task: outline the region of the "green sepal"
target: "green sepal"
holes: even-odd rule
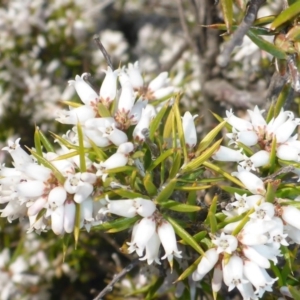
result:
[[[153,196],[157,194],[157,189],[155,185],[154,185],[152,181],[153,181],[152,177],[150,173],[147,173],[144,178],[143,181],[144,186],[148,194],[148,195]]]
[[[108,117],[112,117],[112,116],[109,110],[103,103],[99,102],[98,105],[98,111],[99,115],[101,118]]]
[[[158,204],[160,204],[168,199],[172,194],[173,193],[177,182],[176,179],[172,179],[164,184],[162,188],[161,186],[161,190],[155,199],[155,202]]]
[[[115,189],[106,194],[111,196],[114,194],[115,194],[122,197],[123,198],[128,199],[141,198],[148,199],[150,198],[146,195],[141,194],[136,192],[124,189]]]
[[[198,206],[186,204],[184,203],[180,203],[173,200],[168,200],[160,204],[161,206],[161,207],[169,209],[175,211],[186,213],[200,211],[202,208]]]
[[[55,152],[54,149],[53,145],[50,142],[42,132],[42,131],[39,130],[39,134],[42,145],[44,146],[48,153],[49,152]]]
[[[41,146],[40,131],[39,129],[36,125],[34,135],[34,139],[35,149],[38,155],[43,156],[42,145]]]
[[[160,164],[163,162],[170,156],[174,153],[175,149],[169,149],[165,151],[156,159],[156,160],[151,163],[147,170],[147,171],[151,171],[155,168]]]
[[[218,200],[218,195],[215,195],[212,200],[212,202],[209,209],[207,217],[209,221],[210,226],[210,230],[213,235],[217,230],[217,223],[216,216],[215,216],[217,208]]]
[[[167,104],[165,104],[152,121],[150,125],[149,132],[149,136],[152,141],[153,141],[154,135],[156,131],[159,127],[161,123],[161,121],[165,115],[169,107],[169,105]]]
[[[80,123],[77,123],[77,131],[79,147],[78,151],[79,153],[80,167],[80,171],[82,172],[86,172],[86,162],[85,153],[84,142],[84,138],[82,128]]]
[[[223,13],[224,19],[226,26],[227,29],[227,33],[231,33],[232,26],[233,22],[233,4],[232,0],[221,0],[221,5]]]
[[[273,203],[274,201],[276,196],[276,192],[279,186],[281,181],[279,180],[275,180],[273,181],[268,183],[267,187],[267,191],[265,197],[265,201],[268,202]]]
[[[196,234],[192,236],[195,241],[199,243],[206,235],[207,237],[207,233],[206,231],[203,231],[199,232]],[[178,241],[178,242],[184,245],[188,245],[187,244],[184,240],[182,240]]]
[[[171,179],[175,178],[178,173],[179,170],[182,163],[181,154],[181,150],[176,150],[173,156],[172,166],[171,167],[169,175],[169,179]]]

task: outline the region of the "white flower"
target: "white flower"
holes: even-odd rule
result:
[[[142,76],[140,72],[138,60],[134,64],[130,63],[128,65],[128,69],[127,67],[126,72],[130,79],[130,81],[134,89],[137,90],[143,87],[144,86],[144,82]]]
[[[239,216],[240,215],[246,211],[247,211],[253,207],[254,207],[255,204],[259,205],[259,202],[264,201],[264,198],[260,195],[255,195],[247,196],[246,194],[242,195],[242,196],[236,193],[235,192],[235,197],[237,201],[233,202],[231,205],[235,207],[235,211],[236,209]]]
[[[64,231],[68,233],[70,233],[73,231],[75,222],[75,218],[76,208],[75,204],[72,200],[70,201],[67,200],[64,205],[65,206],[64,211]]]
[[[271,203],[266,202],[259,205],[260,206],[255,205],[255,212],[250,215],[250,218],[254,219],[252,220],[263,221],[269,221],[274,217],[275,211],[274,205]]]
[[[126,113],[130,112],[134,104],[135,100],[133,88],[131,84],[130,80],[126,73],[123,71],[121,71],[119,77],[122,89],[121,92],[118,102],[118,111],[121,112]]]
[[[56,121],[57,121],[63,124],[72,124],[74,125],[78,123],[83,124],[83,123],[91,118],[94,118],[96,114],[94,110],[91,106],[83,105],[76,108],[70,109],[69,111],[65,110],[61,110],[57,112],[57,116]]]
[[[186,145],[191,149],[192,148],[197,144],[197,134],[194,121],[198,116],[199,115],[196,115],[192,116],[190,112],[188,111],[187,110],[182,118],[182,124],[184,135]]]
[[[238,172],[234,172],[230,175],[237,177],[245,186],[251,193],[258,195],[264,195],[266,192],[263,181],[258,177],[252,173],[243,169],[240,167],[238,167]]]
[[[125,132],[122,131],[117,128],[115,123],[111,123],[113,124],[105,124],[105,127],[99,127],[98,129],[102,134],[102,136],[110,140],[114,145],[119,146],[124,143],[128,141],[128,138]]]
[[[298,162],[300,158],[299,153],[300,155],[300,151],[296,148],[292,146],[284,144],[281,144],[276,150],[276,156],[279,158],[283,160],[294,161]]]
[[[217,251],[218,254],[225,252],[229,254],[233,254],[231,253],[236,250],[238,243],[237,238],[231,235],[226,235],[224,234],[226,233],[222,232],[220,237],[217,237],[211,241],[217,246],[218,246]]]
[[[135,204],[133,204],[136,210],[136,213],[143,217],[149,217],[153,214],[156,209],[156,206],[154,202],[150,200],[141,198],[137,198],[133,199],[134,203]]]
[[[162,72],[149,83],[148,88],[150,90],[153,92],[158,90],[165,86],[169,81],[168,78],[168,72]]]
[[[270,153],[264,150],[260,150],[254,154],[249,158],[245,156],[244,155],[245,160],[242,161],[238,164],[248,171],[252,170],[255,171],[256,171],[257,168],[267,165],[269,162],[270,157]]]
[[[247,110],[247,111],[249,114],[251,121],[252,124],[254,128],[257,132],[263,132],[265,129],[267,125],[267,124],[262,114],[265,111],[263,110],[259,110],[258,106],[256,104],[253,111],[251,110]]]
[[[212,284],[212,290],[217,293],[221,288],[222,287],[223,273],[222,269],[220,264],[217,264],[214,269],[213,276],[211,284]]]
[[[282,215],[281,216],[284,221],[290,225],[300,230],[300,210],[293,206],[283,206],[281,207],[282,211]]]
[[[144,142],[145,141],[145,137],[143,133],[142,134],[143,129],[149,129],[149,126],[151,121],[153,117],[153,112],[150,105],[148,106],[147,104],[146,108],[143,108],[141,117],[139,121],[134,129],[133,133],[133,137],[136,141],[140,142]]]
[[[197,269],[192,275],[193,280],[196,281],[202,280],[203,277],[214,267],[217,262],[219,258],[219,254],[218,254],[216,249],[214,248],[212,248],[207,251],[206,251],[198,265]]]
[[[52,211],[51,216],[51,226],[52,230],[56,235],[60,235],[64,233],[64,211],[65,207],[66,206],[62,205],[57,207]]]
[[[173,256],[180,258],[182,258],[181,253],[182,252],[178,250],[176,238],[174,230],[171,224],[167,221],[163,220],[161,224],[158,225],[157,232],[165,251],[165,255],[160,259],[165,259],[166,257],[170,263],[173,259]]]
[[[29,198],[34,197],[39,197],[44,194],[46,186],[45,185],[42,181],[34,180],[30,180],[28,181],[23,181],[18,184],[16,188],[17,190],[18,196],[23,197]]]
[[[158,264],[162,264],[161,263],[158,256],[159,252],[160,244],[161,244],[160,239],[157,233],[155,231],[154,233],[147,243],[146,246],[146,251],[144,257],[141,257],[140,260],[147,260],[148,265],[151,265],[154,261]]]
[[[283,143],[287,141],[291,136],[295,130],[298,125],[300,125],[300,118],[296,118],[296,119],[289,118],[287,121],[282,124],[275,130],[276,142],[279,143]]]
[[[270,268],[270,263],[268,259],[257,251],[252,247],[248,246],[243,246],[243,252],[244,256],[250,260],[258,265],[259,267],[264,268]]]
[[[250,147],[256,145],[258,141],[258,136],[256,132],[248,130],[249,131],[237,131],[233,126],[232,131],[232,133],[227,133],[226,135],[230,140],[228,145],[235,144],[236,144],[239,142],[240,142],[245,145]]]
[[[102,103],[107,104],[105,103],[109,104],[110,103],[115,99],[117,90],[117,77],[119,70],[117,70],[113,71],[110,67],[108,67],[106,72],[105,70],[103,71],[107,74],[106,75],[102,83],[100,90],[100,99]]]
[[[243,150],[234,150],[230,148],[222,146],[219,147],[219,148],[212,156],[213,159],[218,161],[237,162],[244,160],[244,155],[240,152]]]
[[[69,85],[74,85],[76,91],[83,103],[89,106],[98,102],[99,98],[98,94],[92,89],[92,88],[84,79],[87,75],[87,73],[83,73],[80,78],[80,76],[78,75],[76,75],[75,80],[71,80],[67,83],[69,83]]]
[[[226,111],[226,114],[227,118],[224,118],[230,125],[239,131],[244,131],[253,130],[253,126],[249,121],[236,117],[233,113],[231,109],[230,111]]]

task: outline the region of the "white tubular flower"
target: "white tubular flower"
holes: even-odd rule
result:
[[[242,284],[237,286],[237,288],[240,292],[243,298],[243,300],[258,300],[259,298],[254,294],[254,290],[252,286],[249,282]]]
[[[239,233],[238,238],[239,242],[240,242],[243,244],[248,246],[259,245],[265,244],[270,239],[265,235],[260,233],[258,234],[254,232],[246,232],[243,230]]]
[[[28,216],[32,216],[36,215],[44,208],[46,208],[47,201],[46,197],[41,197],[36,200],[35,200],[33,204],[29,207],[27,212]]]
[[[54,187],[49,193],[48,197],[48,201],[49,209],[53,211],[58,207],[63,205],[67,197],[67,193],[65,189],[62,187]]]
[[[230,125],[239,131],[249,131],[253,130],[253,126],[249,121],[239,118],[234,115],[232,110],[228,111],[226,111],[226,114],[227,118],[224,118]]]
[[[140,260],[147,260],[148,265],[150,265],[154,262],[158,263],[156,264],[161,264],[161,263],[158,256],[159,252],[160,245],[161,243],[158,235],[155,231],[154,233],[146,245],[146,251],[145,256],[140,258]]]
[[[105,128],[105,127],[114,123],[116,123],[115,122],[114,118],[110,117],[105,117],[101,118],[91,118],[87,120],[84,124],[85,127],[89,129],[94,129]]]
[[[275,213],[275,209],[273,204],[268,202],[266,202],[259,205],[260,206],[255,206],[255,212],[253,213],[249,216],[252,220],[261,221],[269,221],[273,218]],[[274,223],[273,227],[275,225]]]
[[[131,125],[135,125],[140,121],[142,114],[144,108],[149,107],[146,109],[151,110],[152,118],[154,118],[156,114],[155,108],[151,105],[146,103],[148,103],[148,101],[147,100],[143,100],[140,98],[134,105],[129,114],[128,117],[130,119],[130,123]]]
[[[140,71],[139,64],[137,60],[134,64],[130,63],[128,65],[128,69],[127,67],[126,72],[134,89],[137,90],[138,90],[144,86],[144,81]]]
[[[57,121],[63,124],[70,124],[74,125],[79,123],[82,124],[91,118],[94,118],[96,114],[92,107],[90,106],[82,105],[82,106],[75,108],[72,109],[68,111],[66,110],[61,110],[57,112],[57,116],[56,121]]]
[[[294,132],[297,126],[300,125],[300,118],[296,118],[296,119],[289,118],[288,120],[281,125],[275,130],[276,142],[279,143],[283,143],[287,141],[291,136]]]
[[[119,146],[124,143],[128,141],[128,138],[125,132],[122,131],[117,128],[115,123],[111,123],[113,124],[106,124],[105,127],[99,128],[98,129],[102,134],[104,138],[106,138],[110,140],[114,145]]]
[[[5,150],[9,152],[14,162],[15,169],[27,163],[32,163],[33,161],[30,155],[25,152],[21,147],[19,143],[20,142],[20,138],[18,138],[15,142],[9,141],[8,142],[8,146],[2,148],[2,150]]]
[[[288,224],[284,226],[284,229],[286,233],[287,233],[290,240],[291,240],[290,244],[295,243],[300,244],[300,230],[291,225],[288,225]]]
[[[300,230],[300,210],[293,206],[282,206],[281,209],[282,210],[282,214],[281,216],[284,221],[290,225]]]
[[[167,87],[161,88],[153,92],[153,99],[161,99],[172,94],[174,91],[174,87],[171,86]]]
[[[21,217],[24,217],[26,214],[27,209],[25,204],[20,204],[20,201],[16,200],[11,200],[6,206],[4,209],[0,209],[1,214],[0,216],[3,217],[7,217],[8,222],[11,223],[12,221]]]
[[[97,103],[99,98],[98,94],[96,93],[88,83],[84,81],[84,77],[88,74],[87,73],[83,73],[80,78],[80,76],[78,75],[76,75],[75,80],[72,80],[68,81],[69,85],[74,85],[75,88],[78,95],[84,104],[89,105],[87,106],[92,106],[93,103]]]
[[[104,210],[102,209],[104,213],[108,213],[107,212],[121,216],[129,218],[136,216],[136,209],[134,206],[134,200],[130,199],[124,200],[109,200],[107,196],[106,198],[107,203],[108,202],[107,206],[107,210]]]
[[[217,264],[214,269],[213,277],[212,280],[211,285],[212,283],[212,288],[213,292],[218,293],[222,286],[223,274],[223,272],[220,264]]]
[[[252,173],[243,169],[240,167],[238,167],[238,172],[234,172],[230,175],[237,177],[245,186],[250,192],[256,195],[264,195],[266,192],[263,181],[258,177]]]
[[[130,112],[134,104],[135,100],[133,88],[130,81],[129,77],[126,75],[124,71],[122,71],[119,76],[120,81],[122,89],[121,92],[118,102],[118,111],[121,112],[126,113]]]
[[[84,135],[87,139],[87,145],[84,146],[88,147],[91,147],[89,140],[91,140],[99,147],[103,148],[108,146],[112,143],[111,142],[109,139],[102,136],[101,135],[99,131],[94,129],[89,129],[83,128],[83,131]]]
[[[52,211],[51,216],[51,226],[52,230],[56,235],[60,235],[64,233],[64,211],[65,207],[66,206],[62,205],[57,207]]]
[[[194,121],[198,116],[199,115],[194,115],[193,117],[189,111],[187,111],[182,118],[182,124],[184,135],[186,145],[191,149],[192,148],[197,144],[197,134]]]
[[[142,109],[142,114],[140,119],[135,128],[134,127],[133,136],[134,140],[138,141],[139,142],[143,142],[145,141],[145,137],[143,133],[142,132],[143,129],[148,129],[151,121],[153,117],[153,112],[150,107],[149,110],[147,105],[146,108]]]
[[[52,171],[42,165],[39,165],[35,163],[26,163],[28,164],[24,164],[21,168],[22,172],[32,179],[33,179],[45,182],[46,181],[49,179],[52,173]]]
[[[239,165],[243,167],[245,170],[249,171],[251,170],[256,171],[257,168],[267,165],[269,162],[270,157],[270,153],[264,150],[261,150],[257,152],[249,158],[245,156],[244,155],[245,160],[240,162]]]
[[[300,158],[299,156],[300,152],[298,149],[289,145],[283,144],[278,147],[276,151],[276,156],[281,159],[283,160],[294,161],[298,162]]]
[[[269,260],[271,260],[274,262],[275,266],[278,262],[277,256],[282,256],[280,250],[270,246],[271,245],[254,245],[250,247],[252,248],[258,252],[258,253],[264,257]]]
[[[18,184],[16,188],[18,195],[18,196],[23,197],[30,198],[39,197],[43,195],[45,191],[46,186],[45,185],[42,181],[34,180],[30,180],[32,181],[23,181]]]
[[[252,247],[248,246],[243,246],[243,255],[251,261],[257,264],[259,267],[267,269],[271,267],[269,260],[264,256],[257,251]]]
[[[247,211],[256,205],[260,204],[258,203],[264,201],[264,198],[260,195],[255,195],[247,196],[246,194],[242,195],[242,196],[236,193],[235,194],[235,199],[238,201],[233,202],[232,205],[233,206],[235,207],[235,211],[236,209],[239,216],[240,215],[246,211]]]
[[[158,90],[159,89],[160,89],[168,84],[168,72],[162,72],[149,83],[148,88],[150,90],[153,92]]]
[[[178,250],[175,232],[172,225],[168,222],[164,220],[160,223],[162,224],[158,225],[157,232],[162,244],[165,251],[165,255],[160,259],[164,259],[167,258],[169,262],[173,262],[173,256],[180,258],[182,258],[181,253],[182,252]]]
[[[238,242],[235,236],[230,235],[226,235],[224,234],[226,233],[222,232],[220,237],[217,237],[211,241],[217,246],[218,246],[217,251],[218,254],[225,252],[229,254],[233,254],[231,253],[236,250],[238,243]]]
[[[135,210],[136,208],[136,213],[143,217],[149,217],[153,214],[156,209],[156,206],[154,202],[150,200],[141,198],[136,198],[134,199],[133,199]]]
[[[66,233],[70,233],[73,232],[75,222],[75,218],[76,208],[75,203],[72,201],[66,201],[64,205],[64,230]]]
[[[206,251],[199,264],[198,265],[197,269],[192,275],[193,280],[196,281],[202,280],[205,275],[214,267],[217,262],[219,258],[219,254],[218,254],[216,249],[214,248],[212,248],[207,251]]]
[[[107,69],[107,71],[103,70],[104,73],[106,73],[106,75],[102,83],[100,90],[100,101],[105,104],[109,104],[110,103],[115,99],[117,90],[117,77],[119,70],[117,70],[113,71],[109,66]]]
[[[92,198],[90,197],[87,198],[87,199],[80,204],[80,219],[81,227],[85,227],[88,233],[90,230],[90,229],[94,222],[95,221],[93,217],[93,204],[94,202]]]
[[[244,273],[245,277],[249,280],[256,289],[255,293],[261,298],[266,290],[271,292],[272,291],[272,287],[273,283],[279,278],[271,278],[268,274],[265,269],[261,268],[255,263],[251,261],[248,260],[244,262]]]
[[[222,146],[219,147],[219,148],[212,156],[213,159],[218,161],[237,162],[244,160],[244,155],[240,152],[243,150],[234,150],[230,148]]]
[[[233,126],[232,131],[232,133],[227,133],[226,135],[230,140],[228,145],[235,144],[236,144],[239,142],[249,147],[256,145],[258,141],[258,136],[256,132],[254,131],[242,131],[238,132]]]
[[[117,150],[117,153],[121,153],[125,155],[127,155],[134,150],[134,145],[130,142],[126,142],[128,143],[124,143],[119,146]]]
[[[137,256],[142,256],[146,246],[151,238],[155,232],[156,228],[156,224],[152,217],[148,218],[150,217],[146,218],[143,218],[138,224],[136,228],[134,228],[132,235],[132,240],[130,243],[126,243],[129,245],[128,252],[129,253],[131,253],[135,251],[139,255]]]
[[[243,278],[243,262],[241,258],[235,255],[231,256],[227,264],[224,259],[222,260],[223,272],[223,276],[225,284],[228,286],[228,291],[230,291],[242,284],[247,283],[247,282],[248,281]]]
[[[259,110],[258,106],[255,106],[253,111],[251,110],[247,110],[247,111],[249,114],[251,121],[252,124],[254,128],[257,132],[264,132],[265,128],[266,128],[267,124],[262,114],[265,111],[263,110]]]

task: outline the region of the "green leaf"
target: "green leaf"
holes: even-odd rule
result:
[[[78,151],[76,150],[77,151],[73,151],[59,156],[52,160],[55,161],[63,160],[71,158],[77,155],[78,155]]]
[[[215,152],[220,146],[222,139],[221,139],[216,142],[209,148],[199,156],[188,163],[184,166],[182,167],[181,172],[191,171],[198,168],[208,160]]]
[[[221,0],[221,3],[223,14],[227,29],[227,32],[230,33],[231,31],[233,20],[233,5],[232,0]]]
[[[75,247],[76,250],[78,242],[80,231],[80,225],[81,221],[80,223],[81,211],[81,204],[77,203],[75,203],[76,208],[75,219],[74,231]]]
[[[138,216],[136,216],[132,218],[119,218],[113,221],[103,223],[99,225],[97,225],[91,228],[91,230],[105,230],[111,232],[115,232],[119,230],[117,229],[123,229],[123,230],[132,226],[135,222],[139,220],[141,218]]]
[[[179,170],[182,163],[181,160],[181,150],[176,150],[173,156],[173,159],[171,168],[169,176],[169,179],[173,179],[177,174]]]
[[[219,124],[205,136],[199,144],[195,155],[196,157],[213,142],[214,139],[224,127],[227,123],[224,119],[220,124]]]
[[[245,195],[249,196],[253,194],[247,190],[234,187],[228,186],[224,186],[222,185],[218,187],[222,188],[221,189],[231,194],[238,193],[236,194],[242,195],[247,194]]]
[[[37,160],[39,163],[52,170],[53,173],[57,180],[62,184],[64,184],[65,180],[65,179],[61,172],[50,162],[43,157],[37,154],[34,150],[27,148],[31,153]]]
[[[85,153],[84,142],[84,138],[82,128],[80,123],[77,123],[77,132],[78,136],[79,150],[80,168],[81,173],[82,172],[86,172],[86,162]]]
[[[107,154],[100,148],[90,139],[89,138],[89,142],[92,147],[92,148],[94,151],[99,162],[100,161],[105,161],[107,158]]]
[[[37,127],[35,127],[34,140],[35,148],[38,155],[43,156],[42,148],[41,143],[40,135],[39,132],[39,128]]]
[[[166,183],[161,187],[161,190],[155,199],[155,202],[159,204],[160,204],[168,199],[172,194],[175,188],[177,182],[176,179],[172,179]]]
[[[198,206],[181,203],[171,200],[169,200],[162,203],[161,204],[162,207],[165,208],[175,211],[186,213],[189,212],[193,212],[200,211],[202,208]]]
[[[192,185],[190,186],[186,185],[184,186],[177,186],[176,185],[175,190],[188,191],[197,191],[207,189],[211,187],[211,185]]]
[[[195,261],[180,275],[175,282],[175,283],[181,281],[185,279],[193,273],[197,268],[197,267],[201,260],[202,256],[198,256],[200,257]]]
[[[277,47],[273,44],[265,40],[259,36],[258,36],[250,29],[247,33],[248,37],[262,50],[263,50],[269,53],[275,57],[281,59],[286,59],[286,53],[279,48]]]
[[[290,83],[286,83],[288,84],[285,84],[280,93],[277,99],[274,111],[274,117],[277,117],[279,114],[281,110],[286,102],[286,100],[292,88]]]
[[[169,107],[168,103],[166,103],[158,113],[152,121],[150,125],[149,134],[150,139],[153,140],[154,136],[155,133],[157,129],[158,129],[162,119],[164,116]]]
[[[156,160],[152,162],[150,166],[149,166],[147,171],[151,171],[155,168],[160,164],[163,162],[171,155],[175,152],[175,149],[169,149],[167,150],[160,155]]]
[[[207,218],[208,218],[210,226],[211,232],[213,234],[217,231],[217,227],[216,212],[218,201],[218,195],[215,195],[213,199],[209,209]]]
[[[155,281],[153,285],[152,285],[148,288],[148,292],[145,298],[145,300],[152,300],[156,298],[155,295],[155,294],[157,291],[161,286],[164,282],[165,278],[162,276],[158,276]]]
[[[111,192],[117,195],[123,197],[121,198],[129,199],[140,198],[149,199],[149,197],[145,195],[132,191],[121,188],[123,189],[116,189],[112,191]]]
[[[185,241],[187,245],[191,246],[193,248],[199,253],[203,255],[204,253],[203,249],[202,249],[189,233],[176,222],[175,220],[168,216],[164,216],[167,221],[172,225],[176,233],[181,239]]]
[[[287,22],[292,22],[293,18],[300,14],[300,1],[296,1],[298,2],[295,2],[290,6],[279,14],[276,19],[272,22],[271,27],[271,29],[275,29],[279,27],[283,24]]]
[[[148,194],[148,195],[153,196],[157,194],[157,189],[155,185],[153,184],[153,180],[151,174],[149,173],[147,173],[143,180],[144,186]]]
[[[136,171],[136,167],[132,166],[124,166],[120,167],[108,169],[105,170],[104,173],[111,174],[122,173],[126,173],[126,172],[130,173],[134,171]]]
[[[197,234],[193,235],[193,239],[197,242],[200,242],[207,234],[207,232],[206,231],[203,231],[199,232]],[[179,243],[186,245],[188,244],[183,240],[180,240]]]
[[[258,26],[263,26],[271,23],[275,20],[276,16],[274,15],[269,15],[271,16],[267,16],[259,18],[256,19],[253,25]]]
[[[111,117],[111,114],[107,107],[102,103],[99,102],[98,105],[98,112],[101,117],[102,118],[107,117]]]
[[[275,199],[276,194],[276,190],[277,190],[280,183],[280,180],[275,180],[271,182],[268,182],[266,195],[265,196],[265,201],[268,202],[273,203]]]
[[[300,290],[295,288],[296,287],[294,287],[290,285],[288,285],[288,288],[294,299],[299,300],[300,298]]]
[[[54,149],[54,148],[47,138],[46,137],[42,132],[42,131],[39,130],[40,139],[43,145],[47,151],[48,152],[55,152]]]

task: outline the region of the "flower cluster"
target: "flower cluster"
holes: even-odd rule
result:
[[[282,256],[281,248],[294,243],[300,244],[300,211],[297,207],[297,199],[282,199],[276,196],[270,197],[266,189],[263,180],[251,171],[260,171],[259,168],[270,164],[271,151],[274,151],[279,161],[282,165],[286,164],[283,160],[294,162],[299,162],[300,149],[297,134],[293,136],[294,131],[300,123],[300,119],[294,117],[293,112],[281,110],[277,117],[273,118],[267,123],[259,109],[255,107],[254,111],[248,110],[250,121],[236,117],[231,111],[227,112],[226,120],[232,127],[232,133],[228,133],[229,143],[242,148],[238,151],[221,146],[212,157],[216,160],[238,162],[238,171],[231,174],[240,180],[248,191],[244,194],[235,193],[235,201],[228,204],[223,212],[226,217],[225,221],[233,218],[243,217],[239,221],[230,222],[223,228],[220,236],[216,236],[212,241],[215,246],[206,252],[193,275],[193,280],[200,280],[213,268],[212,288],[216,293],[220,290],[223,280],[229,291],[237,287],[244,299],[257,299],[263,296],[265,291],[272,291],[272,286],[278,278],[272,278],[267,271],[271,266],[270,260],[274,265],[278,265],[278,257]],[[242,153],[244,146],[251,147],[254,154],[249,157]],[[291,170],[297,174],[297,170]]]

